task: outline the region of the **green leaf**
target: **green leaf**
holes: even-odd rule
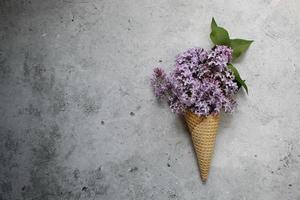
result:
[[[215,45],[223,45],[230,46],[230,40],[229,35],[226,29],[223,28],[218,26],[217,25],[214,19],[215,18],[212,18],[211,27],[212,30],[210,34],[210,37],[212,41]]]
[[[248,88],[245,82],[245,80],[242,80],[237,69],[231,64],[228,64],[228,66],[233,73],[235,77],[235,81],[236,81],[240,89],[241,85],[245,90],[247,93],[248,95]]]
[[[216,22],[214,18],[212,18],[211,27],[212,30],[217,27],[217,26]]]
[[[253,40],[234,39],[229,40],[231,41],[231,47],[233,50],[233,60],[235,60],[242,54],[247,50],[253,41]]]

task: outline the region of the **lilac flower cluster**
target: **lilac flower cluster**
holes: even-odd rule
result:
[[[155,68],[151,81],[155,94],[159,98],[166,97],[172,111],[176,113],[182,113],[189,110],[200,116],[206,116],[212,114],[216,114],[223,110],[226,112],[232,112],[236,105],[236,101],[234,99],[234,95],[238,91],[238,87],[234,79],[235,77],[227,65],[231,61],[232,55],[232,50],[225,46],[216,46],[214,49],[207,51],[201,48],[192,48],[178,55],[175,62],[175,68],[168,76],[161,68]]]

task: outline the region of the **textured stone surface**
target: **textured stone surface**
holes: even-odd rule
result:
[[[58,200],[85,200],[152,199],[156,200],[175,199],[195,200],[202,199],[220,200],[225,199],[247,200],[300,199],[300,110],[299,106],[300,92],[300,50],[299,1],[261,0],[250,1],[146,0],[111,1],[107,0],[0,0],[0,200]],[[209,180],[205,186],[201,184],[189,134],[182,119],[172,114],[165,104],[160,104],[155,100],[148,81],[154,65],[159,65],[171,69],[175,54],[191,46],[212,47],[209,37],[211,16],[228,29],[233,37],[249,38],[255,41],[245,56],[236,65],[243,77],[247,79],[250,92],[248,96],[243,93],[238,94],[239,107],[235,115],[222,115],[221,126],[218,137]]]

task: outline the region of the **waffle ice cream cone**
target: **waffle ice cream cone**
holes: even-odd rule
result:
[[[209,170],[213,154],[216,136],[219,125],[220,114],[215,116],[211,115],[206,117],[200,117],[193,113],[189,111],[185,115],[185,119],[187,123],[190,132],[192,136],[193,145],[196,153],[197,158],[200,171],[200,175],[201,179],[204,183],[207,181],[208,175]]]

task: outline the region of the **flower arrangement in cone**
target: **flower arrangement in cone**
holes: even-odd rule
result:
[[[210,37],[215,46],[209,50],[201,48],[192,48],[180,54],[176,57],[174,69],[171,73],[166,74],[164,70],[160,68],[155,68],[151,81],[156,97],[166,99],[172,111],[178,114],[183,114],[191,134],[193,143],[197,158],[200,171],[200,176],[203,182],[207,181],[211,161],[213,153],[216,136],[220,118],[220,112],[233,112],[237,104],[234,97],[242,86],[248,94],[248,89],[244,80],[242,80],[237,70],[232,64],[241,54],[245,52],[253,41],[240,39],[230,39],[228,32],[217,24],[213,18],[211,24],[211,32]]]

